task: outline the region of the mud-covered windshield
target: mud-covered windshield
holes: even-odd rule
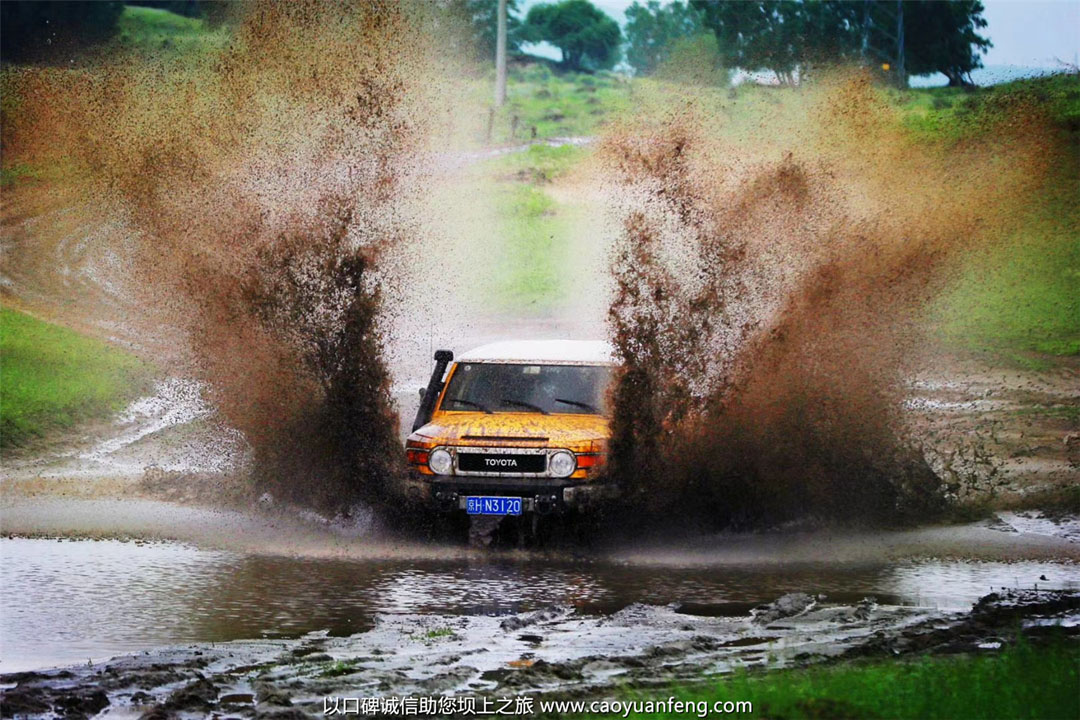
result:
[[[611,367],[601,366],[472,363],[459,363],[451,379],[441,406],[441,410],[495,412],[532,412],[548,414],[605,414],[606,391],[611,378]]]

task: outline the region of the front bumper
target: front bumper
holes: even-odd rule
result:
[[[414,478],[406,482],[406,495],[412,502],[431,503],[446,513],[465,509],[467,496],[493,496],[521,497],[523,501],[523,511],[544,514],[572,509],[589,509],[614,499],[619,494],[614,484],[598,482],[571,484],[565,479],[545,478],[522,478],[490,476],[439,476],[431,480]]]

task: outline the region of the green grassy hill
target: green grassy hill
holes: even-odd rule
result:
[[[149,368],[136,357],[109,344],[8,308],[0,308],[0,446],[6,450],[24,445],[55,430],[69,427],[77,422],[107,415],[118,410],[148,384]]]

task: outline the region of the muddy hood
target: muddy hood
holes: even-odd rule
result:
[[[609,434],[608,421],[603,417],[592,415],[540,415],[529,413],[496,413],[492,414],[451,412],[447,413],[436,413],[431,422],[417,430],[413,437],[442,444],[464,445],[531,446],[566,447],[579,452],[602,451]]]

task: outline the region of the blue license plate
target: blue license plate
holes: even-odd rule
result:
[[[516,516],[522,514],[523,499],[519,497],[479,496],[467,496],[466,501],[466,510],[469,515],[492,515],[501,516],[512,515]]]

